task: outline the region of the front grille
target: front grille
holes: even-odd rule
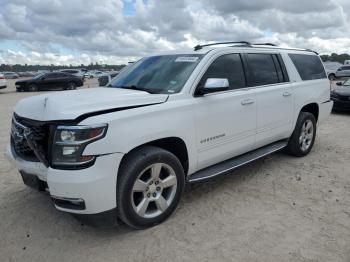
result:
[[[49,128],[48,124],[38,121],[28,119],[17,116],[19,115],[14,114],[12,121],[11,132],[11,144],[13,149],[18,156],[23,159],[29,161],[33,161],[37,162],[39,161],[35,155],[34,151],[30,148],[25,137],[25,133],[29,134],[30,132],[32,138],[38,145],[41,148],[47,158],[49,133]]]

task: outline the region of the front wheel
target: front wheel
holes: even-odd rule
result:
[[[117,184],[117,205],[119,217],[127,224],[132,227],[137,229],[141,229],[153,226],[162,222],[170,216],[176,208],[179,202],[184,189],[185,181],[184,171],[182,165],[175,155],[165,150],[155,147],[147,146],[130,153],[123,162],[121,166]]]
[[[331,73],[331,75],[330,73],[328,77],[330,81],[334,81],[336,78],[335,74]]]
[[[316,121],[314,115],[308,112],[300,112],[295,128],[294,132],[290,138],[286,149],[289,154],[300,157],[308,154],[311,150],[313,146],[315,140],[316,134]]]
[[[30,84],[28,87],[28,91],[33,92],[39,91],[38,90],[38,86],[35,84]]]

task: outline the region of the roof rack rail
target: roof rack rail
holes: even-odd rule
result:
[[[272,43],[253,43],[255,44],[251,44],[254,45],[258,46],[262,45],[269,46],[274,46],[274,47],[278,46]]]
[[[208,44],[202,45],[198,45],[194,47],[194,51],[197,51],[203,48],[204,47],[217,45],[230,44],[238,44],[249,45],[249,46],[252,44],[246,41],[231,41],[229,42],[220,42]]]
[[[197,51],[203,48],[204,47],[217,45],[232,44],[241,44],[247,47],[255,48],[253,47],[257,46],[257,48],[267,48],[272,49],[276,48],[280,49],[293,50],[301,51],[312,52],[318,55],[318,54],[316,51],[309,49],[288,48],[286,48],[279,47],[276,45],[272,43],[255,43],[253,44],[249,42],[245,41],[231,41],[227,42],[220,42],[202,45],[198,45],[194,47],[194,51]],[[236,47],[234,46],[229,46],[232,47]]]

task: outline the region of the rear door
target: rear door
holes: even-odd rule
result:
[[[197,87],[197,90],[204,85],[205,81],[209,78],[226,78],[229,82],[229,90],[194,97],[194,105],[196,133],[196,140],[198,160],[198,168],[201,169],[243,153],[250,151],[254,145],[255,141],[256,115],[256,107],[254,93],[247,88],[243,66],[240,54],[226,54],[218,57],[213,61],[201,79]]]
[[[41,82],[41,88],[46,89],[55,89],[61,87],[60,85],[60,81],[59,76],[60,73],[58,73],[52,72],[54,73],[49,73],[45,75]]]
[[[256,141],[255,147],[257,148],[279,140],[288,137],[292,128],[293,122],[294,107],[293,84],[289,82],[289,79],[282,59],[279,54],[257,53],[249,53],[244,56],[247,68],[248,76],[248,84],[255,93],[257,106],[257,118]]]

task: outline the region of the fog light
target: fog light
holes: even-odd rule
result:
[[[74,154],[79,148],[80,147],[72,146],[64,146],[62,149],[62,155],[65,155],[66,156]]]

